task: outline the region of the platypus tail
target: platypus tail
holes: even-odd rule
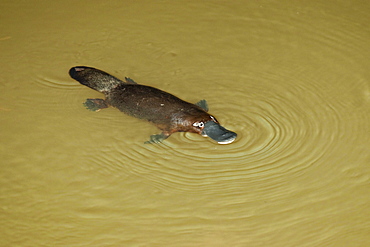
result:
[[[82,84],[100,92],[107,92],[121,84],[125,84],[126,83],[113,76],[105,72],[91,67],[81,66],[75,66],[77,67],[72,67],[69,71],[70,76]]]

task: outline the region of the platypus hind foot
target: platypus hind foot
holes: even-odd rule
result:
[[[100,99],[87,99],[85,103],[82,104],[89,110],[94,111],[98,111],[105,108],[108,108],[108,106],[105,101],[106,100]]]
[[[126,77],[125,78],[126,81],[125,82],[129,84],[137,84],[133,79]]]
[[[170,136],[163,133],[160,134],[155,134],[150,136],[150,140],[145,142],[144,144],[147,144],[160,143],[164,140]]]

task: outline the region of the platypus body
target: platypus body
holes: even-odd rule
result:
[[[234,132],[227,130],[219,124],[215,117],[207,113],[208,109],[206,101],[202,100],[196,104],[192,104],[181,99],[173,95],[153,87],[138,84],[128,77],[123,81],[103,71],[94,68],[82,66],[78,66],[70,69],[69,73],[71,77],[82,84],[105,94],[105,99],[87,99],[84,104],[89,110],[96,111],[112,106],[127,114],[140,119],[144,119],[152,123],[159,128],[163,133],[154,135],[145,143],[158,143],[169,137],[172,133],[179,132],[188,132],[197,133],[205,136],[209,136],[220,144],[227,144],[233,142],[237,136]]]

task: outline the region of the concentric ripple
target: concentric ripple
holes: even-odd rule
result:
[[[121,153],[124,160],[116,160],[117,164],[133,173],[151,181],[163,189],[189,190],[216,189],[222,191],[233,191],[238,186],[269,178],[268,183],[279,183],[286,175],[298,176],[315,164],[329,150],[340,134],[340,118],[337,112],[325,98],[325,91],[321,88],[314,85],[312,81],[290,81],[285,78],[286,84],[273,86],[267,91],[256,82],[243,91],[239,91],[235,97],[244,97],[245,101],[237,101],[227,104],[217,104],[212,105],[211,111],[225,127],[238,133],[238,138],[234,143],[227,145],[217,145],[210,140],[195,134],[185,133],[176,133],[160,145],[142,145],[136,142],[130,150],[130,154],[126,152],[123,142],[116,142],[116,151]],[[277,75],[267,75],[263,79],[276,80]],[[215,114],[221,112],[220,116]]]
[[[208,138],[189,133],[177,133],[159,145],[143,145],[144,141],[156,132],[150,133],[151,126],[147,123],[124,115],[114,108],[97,113],[84,110],[84,118],[74,122],[71,128],[81,128],[81,124],[85,125],[93,141],[101,140],[102,130],[107,137],[111,136],[111,143],[96,147],[99,151],[92,156],[86,155],[91,162],[100,164],[101,172],[113,174],[122,169],[127,170],[129,174],[134,174],[164,190],[181,190],[185,191],[202,190],[216,190],[220,192],[233,192],[237,187],[246,186],[261,180],[268,186],[283,182],[286,176],[300,176],[313,165],[319,164],[319,160],[327,153],[346,130],[340,124],[340,111],[332,105],[339,105],[335,98],[327,98],[327,88],[320,86],[311,78],[303,78],[297,80],[298,76],[282,78],[282,74],[292,74],[292,70],[279,74],[259,74],[259,79],[247,78],[251,83],[230,95],[224,97],[235,100],[225,104],[211,99],[210,112],[216,116],[223,126],[237,133],[238,137],[234,143],[227,145],[218,145]],[[73,107],[75,114],[81,114],[83,97],[73,94],[75,105],[79,100],[79,107]],[[61,85],[45,80],[44,84],[57,89],[63,87],[72,88],[74,85]],[[130,129],[148,129],[147,136]],[[87,89],[93,98],[98,93]],[[267,88],[265,81],[271,81]],[[302,70],[297,68],[296,73]]]
[[[220,192],[234,192],[236,188],[247,186],[261,180],[272,186],[283,182],[287,176],[300,177],[311,167],[322,164],[327,154],[331,152],[339,139],[343,142],[354,129],[340,123],[345,113],[344,108],[359,104],[368,104],[368,98],[365,93],[365,100],[343,102],[332,96],[332,90],[341,90],[326,82],[339,79],[335,77],[328,78],[328,69],[315,68],[315,75],[308,73],[305,65],[291,65],[291,67],[280,67],[279,69],[259,68],[252,73],[241,75],[240,83],[233,86],[238,90],[229,90],[221,83],[212,86],[221,91],[223,99],[227,99],[226,103],[214,98],[211,93],[207,99],[210,106],[210,112],[219,120],[222,125],[238,134],[236,141],[228,145],[218,145],[208,138],[188,133],[176,133],[160,145],[143,145],[150,135],[159,132],[147,123],[121,114],[117,109],[111,109],[96,113],[85,111],[83,119],[73,123],[75,128],[85,125],[89,130],[91,140],[103,142],[110,139],[111,145],[106,144],[89,160],[98,162],[102,172],[113,173],[122,169],[127,170],[127,174],[134,174],[146,181],[165,190],[191,191],[196,190],[216,190]],[[78,84],[66,83],[43,79],[40,84],[55,89],[76,89]],[[78,95],[61,95],[75,104],[81,104],[86,98]],[[333,46],[330,54],[342,58],[341,50],[345,46]],[[327,45],[326,34],[320,34],[313,41]],[[86,95],[97,96],[97,92],[87,89]],[[80,113],[80,108],[72,108],[76,115]],[[238,70],[231,74],[238,75]],[[98,137],[103,133],[106,137]],[[236,75],[233,80],[239,80]],[[329,62],[334,58],[327,58]],[[315,54],[318,58],[321,54]]]

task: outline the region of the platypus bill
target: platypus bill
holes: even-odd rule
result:
[[[152,123],[162,131],[162,134],[152,135],[147,143],[160,143],[174,132],[188,132],[197,133],[203,136],[207,136],[221,144],[225,144],[232,143],[237,136],[237,134],[222,127],[218,122],[215,117],[207,113],[208,109],[206,101],[202,100],[195,104],[184,101],[173,95],[153,87],[138,84],[129,78],[125,78],[124,82],[111,75],[103,71],[94,68],[82,66],[78,66],[70,69],[69,73],[71,77],[82,84],[105,94],[105,99],[87,99],[84,104],[89,110],[96,111],[112,106],[127,114],[140,119],[144,119]]]

